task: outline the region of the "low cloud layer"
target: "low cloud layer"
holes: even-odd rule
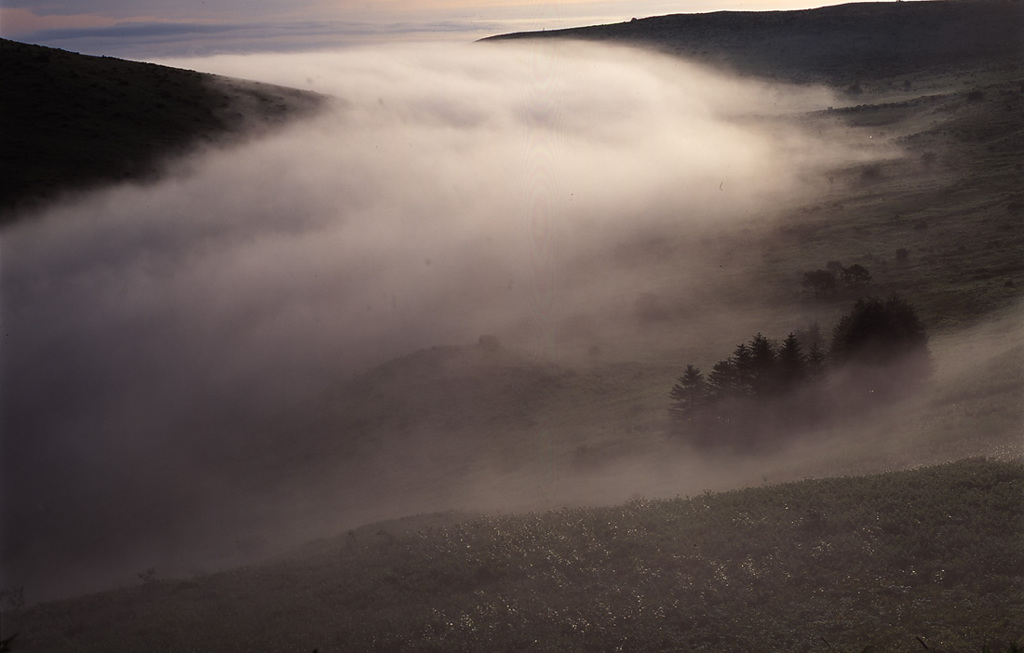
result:
[[[123,523],[159,510],[150,498],[177,482],[191,501],[199,481],[180,474],[200,462],[195,440],[223,428],[239,431],[321,392],[330,384],[395,356],[432,345],[472,343],[484,332],[544,357],[567,325],[585,323],[608,339],[646,292],[682,300],[698,297],[718,268],[702,244],[731,229],[762,221],[817,194],[827,169],[867,157],[862,150],[786,118],[836,103],[823,89],[770,86],[723,76],[681,61],[632,52],[563,45],[551,47],[474,45],[360,49],[331,53],[180,60],[178,66],[312,89],[339,98],[324,115],[232,149],[205,151],[175,164],[165,180],[154,185],[113,187],[52,208],[3,231],[3,474],[6,555],[26,566],[77,529],[99,549],[110,534],[89,533],[89,523]],[[623,255],[624,247],[667,239],[688,245],[669,257]],[[111,497],[133,497],[111,517]]]
[[[258,4],[236,0],[183,0],[173,3],[140,0],[130,3],[119,0],[9,0],[0,10],[0,32],[4,37],[90,54],[148,59],[158,56],[202,55],[227,52],[306,51],[394,39],[437,39],[456,34],[460,42],[500,33],[565,28],[625,21],[633,17],[726,10],[747,11],[805,9],[831,3],[818,0],[739,0],[729,5],[717,0],[685,0],[681,3],[664,0],[586,0],[552,3],[497,0],[398,0],[370,3],[341,0],[267,0]]]

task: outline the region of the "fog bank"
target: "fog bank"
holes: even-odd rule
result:
[[[309,54],[229,56],[168,62],[183,67],[305,88],[338,98],[323,115],[239,146],[204,151],[174,163],[164,181],[151,185],[111,187],[52,207],[3,230],[3,497],[5,583],[35,584],[44,593],[88,576],[88,562],[103,555],[130,561],[135,540],[158,539],[167,550],[189,547],[189,502],[204,502],[217,474],[205,453],[210,437],[242,435],[358,371],[425,346],[474,342],[485,332],[541,358],[559,348],[557,334],[580,323],[605,342],[630,327],[621,319],[648,293],[697,304],[711,317],[716,308],[705,303],[725,263],[705,245],[720,234],[765,222],[827,189],[826,170],[886,153],[788,118],[839,103],[823,89],[775,86],[732,78],[681,61],[630,51],[561,45],[400,46]],[[667,256],[628,255],[622,248],[667,238],[684,245]],[[729,273],[744,269],[745,261],[734,259]]]

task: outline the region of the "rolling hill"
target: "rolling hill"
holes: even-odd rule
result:
[[[227,142],[315,110],[326,98],[313,93],[138,62],[83,55],[55,49],[0,39],[0,82],[5,90],[0,104],[0,223],[12,220],[18,211],[42,204],[64,193],[124,180],[143,181],[154,177],[167,167],[169,158],[200,146]]]
[[[849,87],[861,80],[922,73],[937,67],[954,67],[961,70],[977,65],[990,66],[995,62],[1010,68],[1019,67],[1022,51],[1021,35],[1024,30],[1024,10],[1019,3],[1000,0],[855,3],[798,11],[739,12],[723,11],[700,14],[680,14],[637,19],[624,23],[498,35],[484,40],[547,39],[575,39],[649,47],[697,61],[720,65],[748,74],[806,82],[825,82],[838,87]]]

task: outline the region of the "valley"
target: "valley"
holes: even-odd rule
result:
[[[215,373],[179,382],[202,390],[151,437],[161,445],[130,444],[111,459],[130,463],[97,484],[88,453],[51,460],[31,447],[28,409],[5,416],[4,634],[17,633],[11,651],[111,650],[668,650],[909,650],[1017,651],[1024,634],[1023,506],[1024,290],[1024,82],[1016,2],[867,3],[811,12],[729,13],[659,18],[475,43],[473,48],[570,48],[579,40],[647,48],[757,79],[831,88],[835,105],[771,115],[743,106],[728,119],[780,138],[806,132],[848,153],[841,166],[806,165],[802,148],[779,149],[778,168],[800,170],[799,191],[774,203],[738,201],[733,182],[708,178],[694,195],[738,203],[719,221],[648,220],[610,245],[575,249],[561,307],[536,290],[533,315],[486,321],[467,311],[464,325],[357,365],[258,367],[284,389],[275,401],[221,401]],[[705,369],[758,331],[777,343],[816,324],[826,339],[857,298],[897,294],[914,306],[928,333],[935,374],[919,393],[751,452],[701,449],[672,437],[668,410],[672,385],[690,362]],[[315,116],[325,97],[278,87],[241,85],[242,102],[274,106],[253,133],[230,121],[215,131],[266,135]],[[1,237],[30,233],[33,216],[74,222],[74,205],[20,180]],[[861,265],[871,280],[818,292],[803,283],[805,273]],[[499,260],[463,293],[487,296],[504,281]],[[43,287],[24,272],[5,288],[7,304]],[[457,263],[413,248],[423,277]],[[270,261],[259,278],[269,289],[299,268]],[[594,292],[608,284],[600,302],[571,304],[573,289]],[[534,251],[529,263],[538,278],[558,266]],[[212,126],[204,123],[178,142],[202,142]],[[64,438],[88,426],[52,420]],[[96,441],[121,443],[113,420]],[[109,177],[68,182],[76,194]],[[83,486],[67,489],[54,480],[65,471]],[[402,304],[387,294],[365,313]],[[4,367],[5,405],[17,379]],[[156,255],[139,268],[148,274],[163,263]],[[144,154],[158,163],[176,145]],[[218,358],[213,346],[187,356]]]

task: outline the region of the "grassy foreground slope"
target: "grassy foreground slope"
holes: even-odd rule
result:
[[[637,500],[615,508],[561,510],[540,514],[459,519],[454,514],[388,523],[315,542],[291,555],[256,566],[189,580],[149,580],[138,586],[5,614],[5,633],[19,632],[16,650],[33,651],[310,651],[728,651],[912,650],[969,651],[1004,650],[1024,635],[1024,465],[973,459],[942,466],[856,478],[834,478],[659,501]]]
[[[267,126],[314,109],[325,99],[313,93],[107,57],[85,56],[61,50],[0,39],[0,84],[4,89],[0,107],[0,222],[12,221],[16,209],[31,207],[69,191],[117,181],[147,179],[158,173],[161,162],[194,146],[220,141],[254,127]]]

